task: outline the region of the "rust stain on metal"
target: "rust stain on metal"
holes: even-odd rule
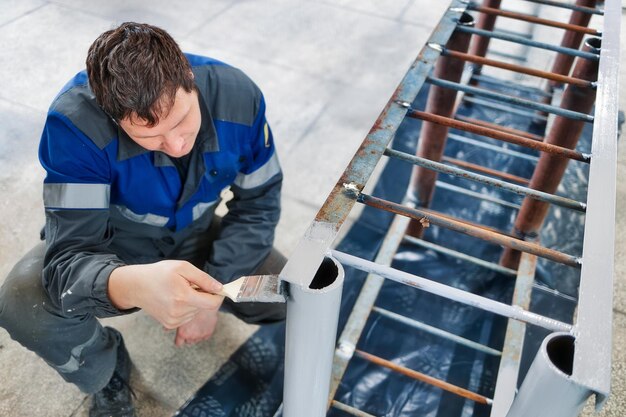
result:
[[[483,13],[491,15],[500,16],[542,25],[549,26],[585,34],[598,35],[599,33],[597,30],[583,26],[575,24],[564,23],[517,12],[507,11],[489,7],[474,6],[470,9]]]
[[[450,217],[422,209],[412,208],[406,207],[399,204],[363,194],[359,194],[359,201],[366,205],[409,217],[419,221],[422,217],[426,217],[430,223],[496,244],[523,251],[529,253],[560,263],[577,268],[581,267],[577,257],[544,247],[537,244],[512,237],[499,232],[495,232],[483,227],[478,227]]]
[[[425,374],[396,364],[392,362],[366,352],[360,350],[356,350],[356,354],[360,357],[368,361],[378,365],[392,370],[408,377],[418,380],[476,402],[483,404],[490,404],[491,400],[486,397],[463,388],[431,376]]]
[[[497,124],[481,120],[460,115],[456,115],[455,118],[458,120],[477,125],[494,129],[524,137],[538,141],[542,141],[545,139],[541,136],[537,135],[521,130],[508,127],[501,126]]]
[[[547,143],[535,141],[527,138],[497,130],[464,122],[450,118],[424,112],[417,110],[410,110],[407,115],[410,117],[428,121],[461,130],[519,145],[534,149],[559,156],[585,162],[589,162],[589,158],[580,152]]]

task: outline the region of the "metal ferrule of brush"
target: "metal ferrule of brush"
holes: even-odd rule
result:
[[[237,295],[235,302],[252,302],[275,303],[285,303],[287,299],[287,283],[279,279],[279,275],[261,275],[257,276],[247,276]]]

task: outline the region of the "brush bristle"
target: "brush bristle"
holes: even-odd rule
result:
[[[278,275],[262,275],[258,276],[252,276],[246,277],[244,282],[240,289],[235,302],[254,302],[277,303],[282,303],[286,302],[286,296],[284,291],[285,286],[279,278]]]

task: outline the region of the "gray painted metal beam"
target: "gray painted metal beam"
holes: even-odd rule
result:
[[[519,370],[526,330],[526,325],[520,321],[509,320],[507,327],[502,355],[497,378],[493,404],[490,417],[505,417],[514,399],[517,389]],[[520,261],[513,297],[512,305],[525,309],[529,309],[537,262],[537,256],[524,253]]]
[[[598,408],[603,404],[610,392],[611,367],[612,309],[616,193],[616,157],[617,153],[619,76],[621,5],[620,0],[607,0],[605,3],[604,28],[600,58],[598,84],[592,144],[592,161],[590,167],[588,190],[588,210],[586,215],[582,258],[585,262],[582,269],[577,313],[574,331],[576,338],[576,352],[572,378],[579,383],[588,387],[597,394],[595,403]]]
[[[374,273],[388,279],[452,300],[500,315],[556,331],[571,331],[572,325],[524,310],[518,307],[512,306],[483,297],[452,287],[418,276],[414,275],[356,257],[333,249],[330,254],[341,263],[369,273]]]
[[[287,417],[321,417],[325,415],[330,385],[331,369],[335,344],[344,276],[343,266],[331,258],[326,258],[315,277],[312,284],[313,288],[290,285],[287,305],[283,415]]]
[[[579,415],[592,392],[586,387],[578,383],[571,378],[572,362],[576,353],[574,347],[574,336],[567,333],[552,333],[545,338],[536,355],[506,417],[546,416],[555,417],[575,417]]]

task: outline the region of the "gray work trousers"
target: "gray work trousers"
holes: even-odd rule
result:
[[[10,272],[0,290],[0,326],[6,329],[12,338],[39,356],[58,372],[65,380],[76,385],[85,393],[94,393],[105,387],[114,372],[117,356],[117,348],[121,341],[121,336],[113,329],[102,326],[95,316],[88,314],[82,316],[68,317],[54,307],[42,285],[42,272],[45,249],[43,241],[25,255]],[[223,306],[223,310],[230,312],[249,323],[268,323],[283,320],[285,316],[285,304],[244,303],[236,304],[226,299]],[[278,251],[272,250],[267,259],[255,273],[260,274],[279,273],[287,260]]]

